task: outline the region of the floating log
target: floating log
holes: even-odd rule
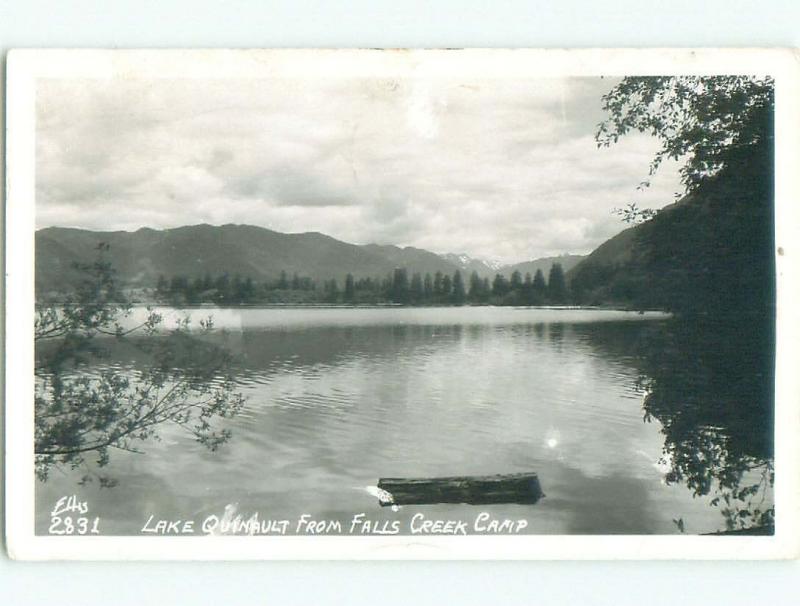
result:
[[[462,476],[414,479],[406,478],[381,478],[377,485],[381,492],[380,506],[449,503],[480,504],[505,503],[534,504],[544,496],[536,473],[519,473],[513,474],[482,476]]]

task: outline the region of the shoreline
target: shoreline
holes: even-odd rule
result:
[[[211,304],[183,305],[177,306],[166,303],[140,302],[136,301],[131,304],[133,308],[166,308],[178,310],[251,309],[441,309],[452,308],[456,309],[473,308],[507,309],[522,310],[587,311],[610,311],[640,313],[660,313],[672,316],[670,311],[662,309],[643,309],[625,306],[605,305],[514,305],[468,304],[460,305],[450,304],[428,305],[414,305],[390,303],[363,304],[315,303],[304,304],[298,303],[289,303],[285,304],[277,303],[220,305]]]

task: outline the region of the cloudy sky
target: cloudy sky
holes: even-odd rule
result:
[[[247,223],[285,232],[319,231],[348,242],[397,244],[508,262],[566,253],[586,253],[626,226],[611,211],[635,201],[641,206],[658,208],[673,201],[680,188],[674,166],[665,166],[647,191],[635,190],[645,176],[657,143],[644,135],[630,136],[611,149],[597,149],[592,135],[603,117],[600,98],[616,81],[599,78],[450,80],[306,79],[236,80],[138,80],[111,78],[102,80],[39,80],[37,87],[37,227],[70,226],[101,230],[134,230],[143,226],[163,228],[202,223]]]

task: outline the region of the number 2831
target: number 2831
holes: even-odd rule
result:
[[[74,518],[71,516],[52,516],[48,532],[49,534],[60,535],[78,535],[99,534],[99,524],[100,518],[96,517],[92,519],[85,517],[80,517]]]

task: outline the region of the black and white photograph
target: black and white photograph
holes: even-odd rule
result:
[[[797,68],[779,51],[684,54],[622,52],[518,51],[23,51],[10,59],[8,249],[10,306],[7,340],[7,399],[8,529],[20,521],[20,555],[69,558],[89,554],[158,557],[174,547],[190,557],[214,557],[232,545],[245,545],[242,557],[413,557],[555,557],[644,553],[676,556],[769,557],[795,551],[796,462],[781,452],[782,433],[796,430],[797,400],[777,387],[782,256],[779,198],[797,194],[789,177],[775,168],[798,160],[780,147],[780,103],[796,94]]]

